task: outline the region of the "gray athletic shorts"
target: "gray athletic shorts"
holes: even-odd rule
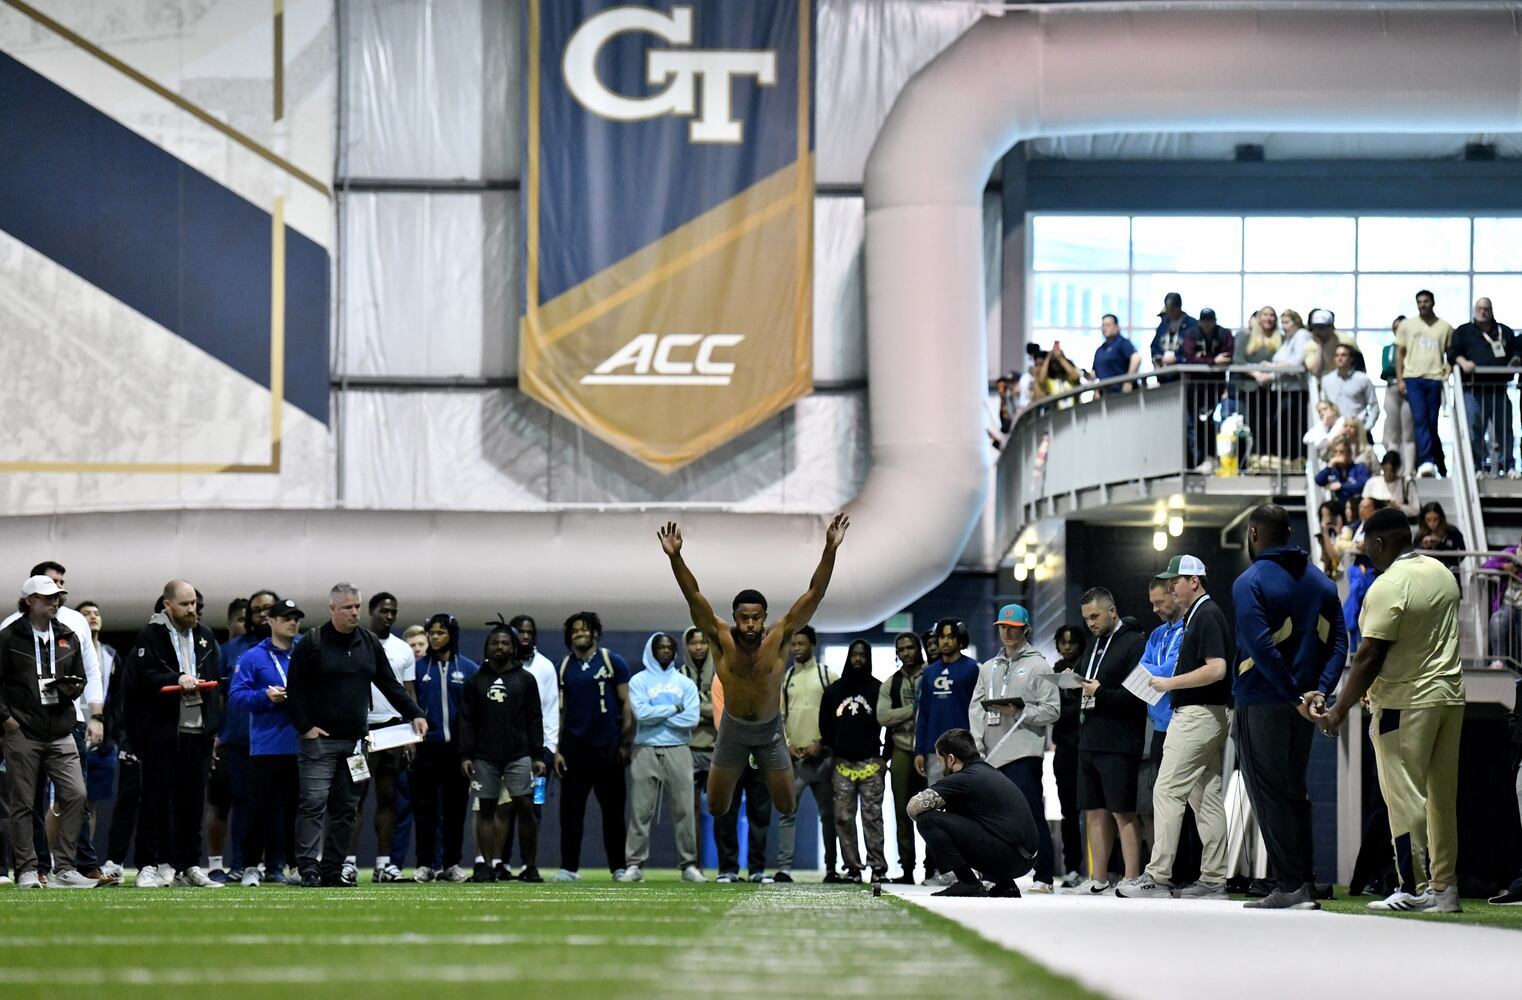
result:
[[[479,801],[484,799],[489,802],[504,802],[530,796],[533,784],[532,759],[526,756],[501,765],[477,759],[474,763],[474,774],[470,788],[475,808],[479,809]]]
[[[764,771],[792,770],[792,759],[786,742],[780,715],[761,721],[748,721],[725,715],[719,728],[711,764],[712,768],[745,769],[753,756],[757,767]]]

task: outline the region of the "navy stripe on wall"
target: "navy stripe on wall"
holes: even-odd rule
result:
[[[258,383],[270,386],[271,215],[4,53],[0,56],[0,229]],[[285,399],[325,424],[328,420],[328,253],[322,246],[286,227]]]

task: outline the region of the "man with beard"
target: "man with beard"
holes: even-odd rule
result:
[[[662,631],[649,637],[642,658],[645,669],[633,675],[629,683],[629,699],[636,726],[631,764],[632,807],[625,852],[627,867],[619,882],[643,881],[643,866],[648,857],[651,829],[661,799],[664,795],[672,816],[679,868],[684,882],[704,882],[692,822],[686,811],[690,803],[686,790],[693,770],[689,742],[700,713],[697,686],[675,666],[676,640]]]
[[[721,623],[681,555],[683,538],[675,522],[668,522],[657,534],[689,609],[693,624],[707,636],[715,651],[717,677],[726,692],[726,719],[719,731],[708,781],[708,807],[711,815],[722,816],[730,810],[733,795],[752,753],[763,770],[772,800],[783,816],[796,812],[793,765],[779,711],[786,653],[792,636],[812,618],[827,590],[837,551],[849,526],[849,518],[838,513],[827,529],[824,549],[807,590],[778,622],[767,627],[767,599],[756,590],[742,590],[733,600],[734,625]]]
[[[693,759],[694,829],[697,843],[701,844],[701,816],[702,800],[712,759],[712,753],[717,734],[714,709],[713,692],[714,666],[710,643],[699,629],[690,626],[683,634],[684,659],[680,670],[697,687],[699,698],[699,721],[689,744]]]
[[[914,746],[918,684],[925,667],[923,648],[918,637],[906,631],[895,638],[895,651],[900,667],[880,688],[877,709],[878,721],[889,730],[889,743],[884,749],[889,762],[899,860],[903,873],[894,882],[914,885],[915,847],[914,825],[907,812],[909,798],[928,787],[925,779],[914,767]]]
[[[882,807],[886,770],[881,756],[882,728],[876,710],[881,684],[871,673],[871,646],[859,638],[849,645],[844,674],[825,689],[817,717],[822,741],[834,760],[831,772],[834,823],[848,882],[860,882],[863,866],[857,843],[856,816],[859,801],[872,883],[886,880]]]
[[[598,614],[584,610],[567,618],[563,634],[569,653],[560,664],[563,717],[561,745],[554,758],[556,775],[562,780],[561,813],[561,869],[555,881],[578,881],[587,798],[594,793],[601,813],[603,842],[608,866],[615,879],[624,871],[626,779],[634,728],[628,693],[630,671],[622,656],[598,645],[603,629]]]

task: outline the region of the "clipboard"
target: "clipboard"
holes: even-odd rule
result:
[[[367,749],[371,752],[378,752],[421,743],[424,738],[417,734],[410,723],[399,723],[371,731],[366,738]]]

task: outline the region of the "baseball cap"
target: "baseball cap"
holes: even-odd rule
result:
[[[1335,326],[1335,314],[1330,310],[1318,308],[1312,310],[1309,315],[1308,322],[1308,326]]]
[[[1203,577],[1207,575],[1206,567],[1200,559],[1191,555],[1178,555],[1171,559],[1166,570],[1156,575],[1154,579],[1163,580],[1171,580],[1179,577],[1196,576]]]
[[[304,611],[299,608],[294,600],[286,599],[276,603],[269,611],[267,617],[272,618],[293,618],[300,619],[306,616]]]
[[[1025,608],[1017,604],[1008,604],[1001,608],[995,623],[997,625],[1008,625],[1020,627],[1029,627],[1029,613]]]
[[[37,575],[27,579],[22,586],[21,591],[22,597],[37,596],[54,596],[68,593],[50,577],[45,575]]]
[[[1214,309],[1210,307],[1205,307],[1200,310],[1198,318],[1203,319],[1205,318],[1216,319],[1216,313]]]

